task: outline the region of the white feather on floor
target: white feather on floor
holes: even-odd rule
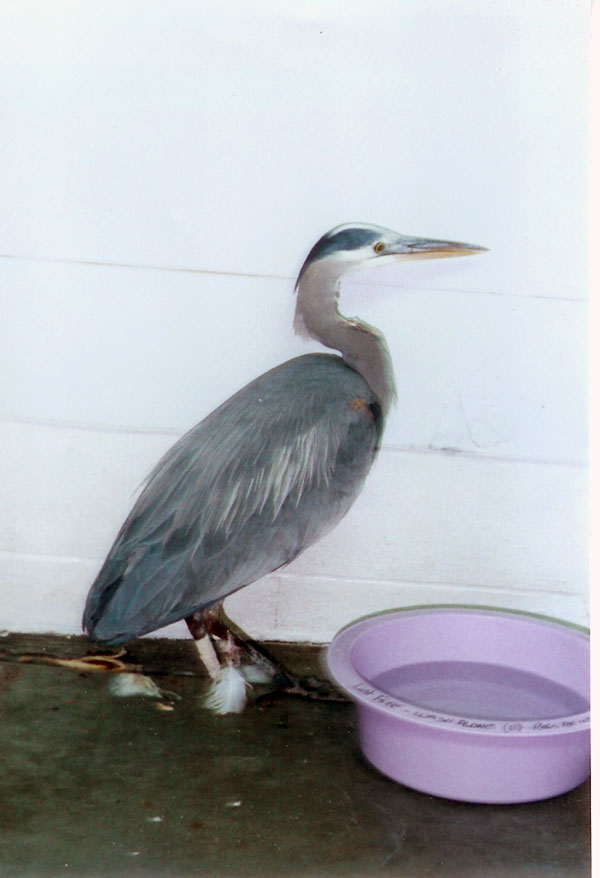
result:
[[[247,683],[242,674],[235,668],[230,665],[221,669],[211,684],[209,691],[204,700],[204,706],[219,715],[242,712],[246,704],[246,691]]]
[[[150,677],[137,673],[129,673],[125,672],[115,674],[110,677],[108,685],[111,694],[121,697],[138,696],[142,696],[154,698],[163,698],[163,693]]]

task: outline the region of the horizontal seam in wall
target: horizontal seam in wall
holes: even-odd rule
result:
[[[344,575],[330,575],[289,573],[279,572],[265,575],[264,580],[271,576],[284,580],[301,579],[310,582],[325,582],[337,586],[341,583],[361,584],[367,586],[388,586],[392,588],[405,587],[424,587],[438,589],[459,589],[485,591],[497,593],[520,595],[534,595],[543,594],[577,598],[586,597],[584,592],[545,587],[511,587],[496,585],[418,580],[400,580],[355,578]],[[104,557],[94,558],[4,551],[0,549],[0,559],[11,559],[23,561],[33,560],[41,563],[101,566]]]
[[[45,428],[113,434],[127,434],[179,438],[195,424],[180,429],[125,426],[105,424],[88,424],[76,421],[50,420],[41,418],[0,415],[0,424],[15,424],[37,428]],[[416,447],[407,447],[383,444],[380,453],[392,453],[406,455],[428,455],[463,458],[483,462],[493,462],[568,467],[587,469],[589,464],[585,461],[574,461],[548,458],[540,459],[506,455],[502,456],[454,448]]]
[[[396,282],[375,280],[368,279],[368,287],[397,288],[406,291],[440,293],[453,293],[461,295],[475,295],[499,297],[508,299],[527,300],[532,299],[550,302],[579,304],[587,306],[589,302],[587,298],[583,297],[551,296],[524,292],[519,294],[497,290],[479,289],[472,289],[460,287],[437,287],[409,284],[400,280]],[[362,286],[367,281],[348,280],[343,283],[351,286]]]
[[[12,254],[0,254],[0,259],[29,262],[38,262],[54,264],[106,268],[114,268],[130,270],[151,271],[213,275],[220,276],[259,279],[267,279],[293,281],[292,277],[284,275],[265,273],[239,272],[228,270],[206,269],[176,266],[169,266],[150,264],[102,261],[98,260],[75,259],[64,257],[33,256]]]
[[[388,445],[382,445],[382,451],[405,454],[428,455],[465,458],[482,462],[492,461],[502,463],[512,463],[550,466],[571,467],[583,469],[588,469],[588,463],[584,461],[545,458],[532,458],[519,456],[497,455],[455,448],[443,448],[427,447],[419,448]]]
[[[228,270],[206,269],[178,266],[167,266],[163,265],[79,259],[59,257],[36,256],[17,254],[0,254],[0,259],[29,262],[39,262],[53,264],[134,270],[167,272],[254,279],[262,279],[286,281],[293,284],[295,276],[270,273],[239,272]],[[401,283],[394,283],[369,279],[369,287],[386,287],[427,292],[493,296],[516,299],[533,299],[554,302],[566,302],[587,305],[589,301],[584,297],[548,296],[532,293],[509,293],[495,290],[475,289],[467,289],[459,287],[435,287]],[[365,282],[346,280],[345,284],[357,286]]]
[[[74,556],[45,554],[41,553],[13,552],[4,550],[0,550],[0,559],[14,559],[22,561],[32,560],[44,563],[64,563],[78,565],[100,565],[103,559],[97,558],[90,558]]]
[[[174,428],[161,428],[125,426],[106,424],[91,424],[83,422],[55,419],[56,420],[31,417],[17,417],[0,415],[0,424],[15,424],[37,428],[46,428],[101,433],[136,434],[153,436],[178,437],[183,435],[190,427]]]
[[[521,587],[511,587],[499,585],[478,584],[474,583],[444,582],[421,580],[398,580],[355,578],[343,575],[336,576],[313,574],[300,574],[279,572],[275,575],[283,579],[300,579],[339,584],[343,582],[373,586],[389,586],[393,588],[402,587],[424,587],[439,589],[465,589],[517,595],[531,595],[544,594],[558,595],[577,598],[584,596],[583,592],[566,590],[560,588],[538,587],[534,588],[525,586]]]

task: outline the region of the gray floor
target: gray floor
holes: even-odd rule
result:
[[[136,642],[132,650],[136,660],[159,672],[167,669],[174,674],[155,678],[160,685],[182,695],[172,710],[161,710],[152,700],[111,698],[107,690],[107,675],[17,661],[19,654],[30,652],[76,655],[88,649],[80,638],[62,640],[12,635],[0,641],[1,779],[0,874],[9,878],[59,876],[216,876],[383,876],[463,878],[578,878],[589,875],[589,785],[543,803],[513,806],[478,806],[438,799],[414,792],[382,777],[363,762],[357,750],[353,707],[348,704],[313,702],[287,697],[236,716],[217,718],[199,707],[206,679],[180,675],[193,661],[192,644]],[[286,651],[285,658],[298,666],[314,659],[313,652]]]

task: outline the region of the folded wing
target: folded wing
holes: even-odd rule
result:
[[[83,625],[93,638],[118,643],[182,618],[291,561],[302,550],[334,526],[350,507],[360,490],[372,462],[382,427],[377,404],[364,380],[335,356],[315,353],[283,364],[246,386],[178,441],[157,465],[120,532],[88,596]]]

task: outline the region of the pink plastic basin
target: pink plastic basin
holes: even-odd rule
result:
[[[585,632],[545,618],[512,612],[458,608],[432,608],[396,611],[361,620],[337,633],[326,656],[333,679],[356,702],[361,749],[367,760],[388,777],[417,790],[442,797],[478,803],[512,803],[534,801],[559,795],[584,782],[590,772],[589,637]]]

